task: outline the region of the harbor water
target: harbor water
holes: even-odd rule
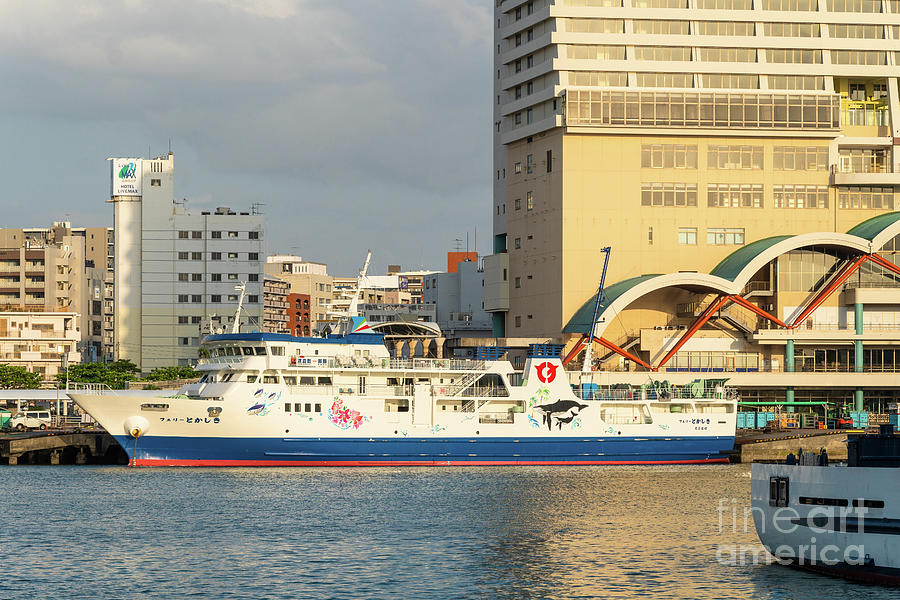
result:
[[[2,509],[0,598],[525,598],[868,599],[889,598],[890,591],[808,574],[753,558],[760,548],[751,520],[744,521],[744,508],[749,506],[749,465],[723,466],[297,469],[212,469],[96,467],[0,467],[0,505]]]

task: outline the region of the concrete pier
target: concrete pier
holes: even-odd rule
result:
[[[104,431],[85,432],[63,431],[47,431],[0,435],[0,464],[16,465],[25,464],[47,464],[51,465],[70,464],[128,464],[127,456],[112,436]]]
[[[787,433],[764,435],[735,439],[735,454],[741,463],[751,463],[757,460],[784,460],[789,452],[796,454],[801,447],[806,451],[818,451],[824,447],[830,458],[837,460],[846,460],[848,455],[846,443],[848,432],[805,431],[801,430],[795,433]]]

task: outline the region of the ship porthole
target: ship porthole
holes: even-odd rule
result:
[[[286,428],[285,433],[289,433],[289,429],[288,431]]]

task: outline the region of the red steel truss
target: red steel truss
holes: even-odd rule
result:
[[[745,308],[785,329],[795,329],[801,325],[805,319],[814,312],[868,260],[900,276],[900,267],[875,254],[863,254],[844,266],[830,283],[818,293],[810,304],[789,324],[784,322],[738,295],[721,295],[706,308],[672,348],[655,367],[649,364],[613,343],[601,337],[594,337],[594,341],[608,349],[653,371],[659,371],[709,319],[727,303],[732,302]],[[586,334],[576,344],[563,361],[564,366],[572,361],[584,347],[587,341]]]

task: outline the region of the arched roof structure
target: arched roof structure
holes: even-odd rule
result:
[[[615,315],[624,310],[633,302],[650,293],[669,287],[709,293],[739,294],[753,275],[771,261],[788,252],[810,246],[835,248],[854,254],[865,254],[875,252],[891,239],[900,234],[900,212],[893,212],[875,217],[859,224],[846,233],[826,232],[777,236],[761,239],[741,247],[723,259],[709,274],[694,272],[681,272],[664,275],[644,275],[627,279],[610,285],[605,292],[604,301],[601,305],[595,335],[600,337]],[[564,333],[589,334],[596,298],[591,296],[576,312],[563,329]]]
[[[441,330],[437,323],[413,321],[409,322],[395,321],[389,321],[369,325],[372,331],[382,334],[387,338],[433,338],[441,336]]]

